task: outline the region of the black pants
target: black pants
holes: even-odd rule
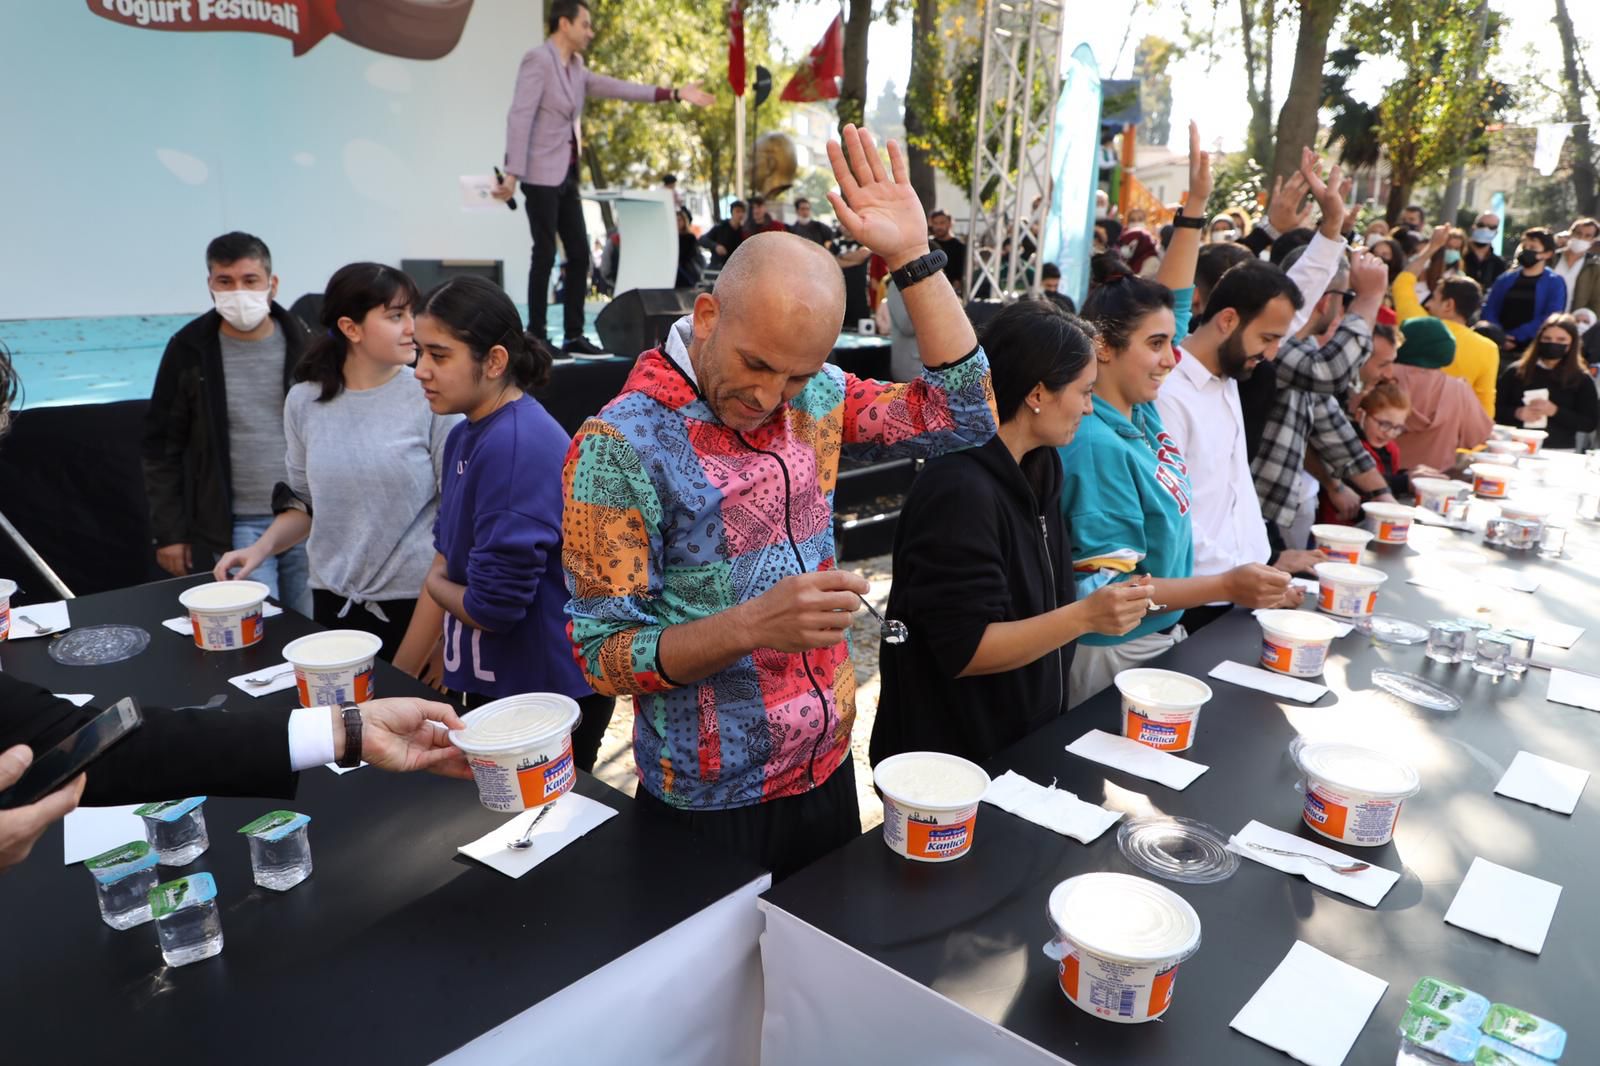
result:
[[[601,743],[614,711],[616,698],[599,694],[593,694],[578,699],[581,717],[572,735],[573,759],[578,769],[592,773]],[[449,703],[464,710],[474,709],[498,698],[469,692],[450,691],[444,697]]]
[[[589,284],[589,244],[579,193],[578,172],[575,163],[560,186],[536,186],[525,182],[521,184],[532,240],[532,249],[528,288],[529,329],[537,336],[547,336],[547,297],[558,235],[566,256],[566,270],[564,286],[564,335],[558,342],[582,337],[584,330],[584,300]]]
[[[822,785],[802,794],[726,810],[691,811],[670,806],[640,787],[635,802],[649,814],[680,824],[728,852],[749,859],[771,872],[776,883],[861,835],[861,827],[853,764],[849,756]]]
[[[1182,616],[1181,621],[1187,632],[1191,636],[1200,629],[1225,615],[1232,609],[1232,605],[1203,605],[1187,609]]]
[[[353,604],[342,619],[338,616],[346,601],[344,597],[322,589],[313,589],[313,621],[331,629],[352,629],[371,633],[380,637],[383,643],[378,654],[381,659],[391,663],[405,635],[416,606],[416,599],[382,601],[377,604],[389,618],[388,623],[379,619],[362,605]]]

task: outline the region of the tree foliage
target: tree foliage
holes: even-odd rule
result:
[[[1168,142],[1171,131],[1172,85],[1168,66],[1183,55],[1183,49],[1178,44],[1156,35],[1146,35],[1137,45],[1134,61],[1134,76],[1140,83],[1140,96],[1142,119],[1140,134],[1143,143],[1163,145]]]

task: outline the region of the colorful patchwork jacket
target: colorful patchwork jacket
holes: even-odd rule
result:
[[[731,809],[804,792],[825,780],[849,754],[856,685],[847,642],[797,655],[763,649],[698,682],[677,687],[659,669],[656,646],[665,627],[710,616],[759,595],[787,576],[835,567],[832,504],[841,452],[860,459],[930,456],[986,442],[996,430],[987,358],[980,348],[964,359],[900,385],[857,379],[830,363],[760,428],[743,434],[720,423],[688,375],[659,349],[642,354],[621,393],[579,429],[564,467],[563,559],[570,593],[569,630],[578,662],[596,691],[635,697],[634,750],[642,787],[674,806],[696,809]],[[676,325],[668,347],[682,353],[688,318]]]

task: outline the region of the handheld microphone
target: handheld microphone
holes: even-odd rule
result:
[[[503,183],[505,177],[499,167],[495,166],[493,171],[497,181]],[[517,210],[517,204],[514,194],[507,202],[507,208],[513,212]]]

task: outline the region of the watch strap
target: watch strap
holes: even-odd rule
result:
[[[936,248],[930,252],[891,272],[891,276],[897,288],[903,292],[912,285],[931,277],[943,271],[949,261],[947,254],[941,249]]]
[[[354,768],[361,765],[363,723],[360,709],[356,703],[347,701],[340,705],[341,714],[345,733],[345,744],[344,753],[337,763],[340,768]]]
[[[1205,216],[1191,216],[1179,213],[1172,219],[1172,225],[1176,228],[1184,228],[1200,230],[1205,228]]]

